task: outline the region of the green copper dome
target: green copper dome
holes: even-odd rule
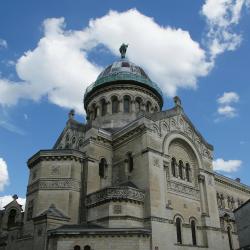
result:
[[[116,84],[113,82],[127,81],[131,82],[131,80],[135,84],[149,88],[151,90],[158,96],[162,99],[162,92],[161,90],[156,83],[152,82],[151,80],[142,68],[124,58],[120,59],[122,60],[117,61],[110,65],[103,71],[100,74],[97,78],[97,80],[87,88],[84,96],[85,98],[91,93],[100,87],[102,87],[107,85]]]
[[[149,89],[157,95],[160,99],[163,104],[163,95],[161,90],[156,83],[153,82],[141,67],[140,67],[126,59],[125,56],[128,45],[122,44],[119,50],[121,54],[121,59],[108,66],[105,70],[101,72],[96,81],[87,88],[84,97],[85,100],[95,91],[100,88],[105,86],[112,85],[119,83],[126,84],[133,84],[145,87]]]

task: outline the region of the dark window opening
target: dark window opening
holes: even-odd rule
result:
[[[128,166],[129,164],[128,169],[130,174],[132,172],[134,168],[134,164],[133,160],[132,153],[128,153]]]
[[[107,103],[104,98],[103,100],[102,98],[101,103],[101,115],[103,116],[107,114]]]
[[[195,245],[197,245],[196,234],[196,228],[195,221],[191,221],[191,227],[192,237],[192,241],[193,245],[197,246]]]
[[[227,231],[228,237],[230,250],[234,249],[233,248],[231,234],[231,230],[229,226],[227,229]]]
[[[9,213],[8,220],[7,224],[9,228],[10,227],[15,226],[16,219],[16,215],[17,211],[15,209],[11,209]]]
[[[91,250],[91,247],[89,245],[85,245],[87,246],[84,246],[84,250]]]
[[[130,64],[127,62],[122,62],[122,67],[130,67]]]
[[[146,110],[147,112],[151,112],[151,106],[152,106],[150,102],[148,101],[146,105]]]
[[[113,113],[118,113],[118,111],[119,107],[118,109],[119,105],[118,98],[117,97],[113,97],[112,100],[112,113],[115,114]]]
[[[81,247],[79,245],[75,245],[77,246],[74,246],[74,250],[81,250]]]
[[[96,105],[93,105],[93,120],[95,120],[97,116],[97,109]]]
[[[101,178],[105,178],[106,176],[107,167],[107,163],[105,159],[103,158],[102,158],[99,164],[99,175]]]
[[[177,239],[177,243],[182,244],[182,240],[181,225],[181,220],[182,219],[178,218],[176,220],[176,229]]]
[[[125,113],[129,113],[130,111],[130,97],[129,96],[125,96],[123,102],[124,107],[124,111]]]

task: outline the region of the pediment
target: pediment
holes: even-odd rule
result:
[[[15,199],[9,203],[5,206],[4,207],[5,211],[6,211],[13,208],[17,209],[19,211],[23,211],[22,206],[22,205],[18,203],[16,199]]]
[[[201,154],[203,156],[209,159],[212,159],[213,146],[207,142],[201,134],[196,128],[188,117],[184,112],[182,108],[176,108],[175,108],[161,112],[156,114],[151,117],[154,121],[152,122],[151,127],[154,133],[156,133],[159,137],[164,138],[167,134],[176,132],[182,134],[190,139],[195,145],[198,150]]]

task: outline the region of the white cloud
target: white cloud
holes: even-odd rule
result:
[[[1,196],[0,199],[0,209],[1,211],[4,207],[5,206],[12,201],[13,201],[13,199],[11,195],[7,195],[5,196]],[[17,201],[21,206],[22,204],[23,211],[25,207],[25,205],[26,199],[24,198],[18,198]]]
[[[224,92],[222,96],[217,99],[219,100],[217,100],[219,104],[229,104],[235,102],[235,103],[239,101],[239,95],[235,92]]]
[[[83,30],[67,30],[64,18],[54,18],[46,19],[43,24],[44,35],[38,43],[35,49],[27,51],[16,61],[16,69],[20,82],[13,82],[7,79],[0,79],[0,105],[5,106],[16,105],[20,99],[27,99],[38,102],[43,97],[47,97],[48,101],[61,107],[73,108],[79,113],[83,113],[82,99],[86,87],[94,81],[103,68],[89,58],[90,54],[98,45],[102,45],[113,54],[119,56],[119,47],[123,41],[129,44],[127,55],[131,60],[144,68],[154,82],[159,84],[165,94],[172,97],[179,88],[188,88],[195,89],[197,85],[197,79],[207,75],[214,65],[214,59],[216,55],[230,49],[235,49],[240,40],[238,36],[230,31],[230,26],[238,23],[245,0],[206,0],[202,12],[208,22],[209,30],[208,34],[209,49],[212,59],[207,57],[207,51],[201,48],[200,44],[192,39],[188,31],[172,27],[159,25],[154,19],[144,15],[134,8],[124,12],[111,11],[101,18],[92,19]]]
[[[228,105],[227,106],[219,107],[218,110],[218,114],[222,115],[226,117],[232,118],[236,116],[237,114],[236,110],[235,108]]]
[[[241,35],[234,32],[235,25],[238,24],[242,14],[243,7],[248,5],[248,0],[206,0],[205,4],[203,5],[201,13],[205,16],[208,26],[208,30],[206,43],[208,44],[210,55],[213,61],[217,55],[222,53],[227,50],[231,51],[236,49],[240,44],[242,39]]]
[[[8,184],[9,180],[8,170],[7,165],[3,158],[0,158],[0,191],[3,191],[5,186]]]
[[[3,39],[0,38],[0,49],[3,48],[7,48],[8,46],[7,41]]]
[[[66,25],[63,18],[55,18],[44,20],[44,37],[41,38],[37,46],[34,50],[26,52],[17,62],[16,67],[17,73],[21,80],[19,83],[3,79],[0,82],[0,104],[5,105],[14,105],[22,98],[38,101],[44,96],[47,96],[49,101],[62,107],[71,108],[75,108],[78,113],[83,112],[82,101],[83,93],[88,85],[95,80],[102,68],[89,60],[88,55],[96,46],[101,44],[108,48],[112,53],[118,55],[118,50],[121,43],[125,42],[129,43],[128,57],[133,61],[143,67],[151,77],[155,81],[160,85],[166,95],[173,96],[178,88],[196,88],[197,84],[197,78],[203,76],[207,75],[212,65],[206,61],[205,51],[190,36],[189,32],[179,29],[168,27],[163,27],[156,23],[153,19],[146,16],[134,9],[120,13],[115,11],[111,11],[103,17],[91,20],[88,27],[80,31],[66,30]],[[147,32],[140,31],[147,29]]]
[[[230,173],[231,172],[235,172],[239,169],[242,164],[242,161],[240,160],[227,160],[227,161],[221,158],[219,158],[214,161],[213,162],[213,167],[215,171],[221,171]]]
[[[195,88],[197,83],[197,78],[203,76],[207,75],[212,65],[206,61],[205,51],[200,47],[199,43],[193,40],[188,32],[184,30],[167,27],[163,27],[157,24],[153,19],[142,14],[136,10],[131,10],[121,13],[112,11],[107,15],[99,19],[94,20],[90,22],[90,33],[96,40],[109,48],[113,53],[118,55],[118,49],[122,41],[129,43],[128,56],[131,60],[140,65],[148,72],[152,79],[158,83],[163,90],[165,94],[173,96],[178,88]]]
[[[222,96],[217,99],[217,101],[219,105],[217,111],[218,114],[223,117],[229,118],[233,118],[233,117],[237,116],[237,112],[236,108],[232,106],[234,104],[232,103],[237,103],[239,100],[239,95],[235,92],[224,92]],[[217,121],[219,120],[217,119],[216,119]]]

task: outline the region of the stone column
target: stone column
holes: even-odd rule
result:
[[[124,112],[123,107],[123,101],[121,97],[119,100],[118,98],[118,112]]]
[[[135,112],[135,100],[132,100],[131,103],[131,112]]]
[[[204,186],[205,178],[204,176],[200,174],[198,177],[199,184],[200,188],[200,192],[201,204],[201,208],[202,214],[205,214],[203,215],[207,214],[205,202],[205,197]]]

